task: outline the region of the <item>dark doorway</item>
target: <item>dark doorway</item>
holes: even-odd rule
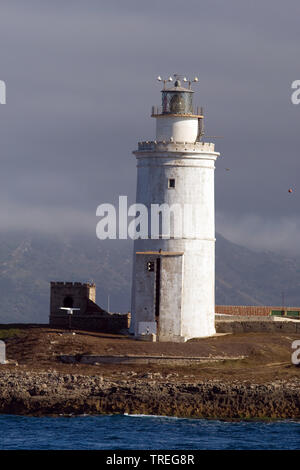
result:
[[[66,298],[65,296],[63,303],[63,307],[70,308],[72,308],[74,303],[73,298],[71,296],[67,296]]]
[[[161,259],[159,258],[157,258],[156,263],[156,271],[155,290],[155,313],[156,321],[158,322],[159,315],[160,309],[160,288],[161,268]]]

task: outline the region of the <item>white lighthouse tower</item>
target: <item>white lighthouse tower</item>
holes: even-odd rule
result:
[[[184,341],[191,338],[209,336],[215,333],[215,232],[214,177],[215,161],[219,155],[214,149],[214,144],[202,142],[203,116],[202,108],[194,108],[191,81],[175,75],[174,84],[171,77],[164,81],[162,93],[162,107],[152,107],[152,116],[156,121],[156,136],[154,141],[138,142],[138,150],[133,152],[137,159],[137,183],[136,202],[147,207],[149,215],[148,237],[137,238],[134,243],[131,321],[131,330],[136,335],[155,333],[158,341]]]

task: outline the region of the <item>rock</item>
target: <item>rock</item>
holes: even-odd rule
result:
[[[240,381],[236,380],[224,383],[216,379],[186,383],[171,382],[158,372],[148,373],[139,376],[139,380],[133,379],[137,374],[128,374],[132,379],[113,382],[100,376],[90,376],[78,374],[67,374],[59,373],[55,370],[46,372],[10,371],[0,371],[0,413],[32,414],[109,413],[138,413],[170,415],[186,417],[216,417],[221,419],[252,418],[262,417],[300,419],[300,413],[299,407],[300,397],[299,378],[288,381],[275,381],[265,384],[256,384],[249,381]]]

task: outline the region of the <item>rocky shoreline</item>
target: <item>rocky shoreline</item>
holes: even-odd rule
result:
[[[55,371],[47,372],[36,372],[7,370],[0,372],[0,413],[5,414],[33,415],[38,416],[48,415],[113,414],[143,414],[172,416],[194,418],[209,418],[230,420],[239,419],[300,419],[300,406],[299,379],[277,380],[264,384],[238,380],[226,381],[211,379],[203,381],[183,380],[178,377],[163,377],[159,372],[155,373],[137,374],[133,372],[126,374],[122,380],[113,381],[99,375],[68,374]]]

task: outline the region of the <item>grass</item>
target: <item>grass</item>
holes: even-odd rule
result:
[[[0,340],[4,340],[18,336],[19,336],[23,333],[22,332],[20,329],[14,328],[11,328],[7,329],[0,329]]]

